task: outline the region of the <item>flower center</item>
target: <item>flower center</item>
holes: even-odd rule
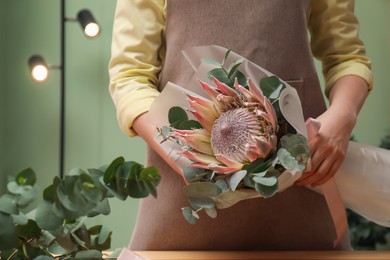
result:
[[[240,162],[244,162],[248,161],[245,154],[245,146],[247,143],[251,143],[251,136],[255,135],[259,135],[260,127],[256,115],[244,108],[239,108],[235,109],[229,110],[221,114],[214,124],[211,133],[211,143],[214,154],[222,154],[230,159]]]

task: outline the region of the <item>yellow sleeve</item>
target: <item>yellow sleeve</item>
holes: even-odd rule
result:
[[[118,121],[121,129],[130,136],[136,136],[135,131],[131,128],[133,122],[136,117],[149,110],[152,103],[159,94],[157,87],[159,80],[159,74],[162,68],[164,56],[163,36],[165,28],[165,0],[117,0],[113,29],[111,52],[111,58],[109,64],[110,85],[109,86],[110,94],[116,107]]]
[[[311,35],[311,46],[313,55],[322,61],[322,67],[325,79],[325,93],[328,97],[332,87],[336,80],[345,75],[356,75],[361,77],[367,82],[369,90],[372,90],[373,79],[371,71],[371,60],[366,56],[364,44],[359,38],[359,24],[357,19],[354,14],[354,0],[311,0],[311,10],[309,20],[309,28]]]

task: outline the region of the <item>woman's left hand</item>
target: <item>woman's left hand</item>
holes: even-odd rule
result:
[[[344,160],[352,130],[356,120],[345,115],[341,115],[330,108],[330,109],[317,118],[321,126],[318,132],[310,139],[308,143],[311,153],[311,167],[310,171],[304,172],[301,178],[296,183],[300,185],[308,185],[317,186],[323,184],[335,175]]]
[[[302,176],[296,183],[300,185],[308,185],[317,186],[325,183],[335,175],[343,162],[348,148],[349,141],[353,128],[356,124],[357,116],[367,96],[367,85],[365,81],[359,77],[350,75],[341,78],[336,82],[332,89],[330,96],[331,105],[324,113],[317,118],[321,125],[318,133],[308,138],[308,143],[311,153],[311,167],[308,172],[304,172]]]

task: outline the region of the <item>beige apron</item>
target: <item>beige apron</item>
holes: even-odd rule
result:
[[[148,149],[147,164],[157,166],[163,178],[158,188],[158,199],[150,197],[140,201],[139,213],[130,248],[135,250],[332,250],[335,236],[332,220],[323,196],[302,187],[293,187],[268,199],[254,199],[241,202],[231,208],[219,210],[217,219],[212,219],[203,213],[194,226],[186,222],[181,213],[181,208],[189,205],[182,191],[184,183],[181,177],[177,174],[152,150]],[[166,47],[166,58],[161,80],[160,89],[169,81],[185,87],[187,82],[191,80],[193,72],[180,51],[191,46],[207,45],[214,44],[229,48],[287,81],[297,89],[303,104],[305,117],[316,117],[326,109],[313,61],[308,40],[307,21],[311,1],[304,0],[167,0]],[[335,249],[350,249],[348,234]]]

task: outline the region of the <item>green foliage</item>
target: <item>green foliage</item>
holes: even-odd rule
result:
[[[36,186],[36,175],[31,169],[27,169],[17,174],[14,180],[7,184],[8,192],[0,197],[0,259],[53,259],[53,254],[58,259],[83,258],[88,259],[102,259],[102,251],[110,249],[112,232],[104,226],[99,225],[88,228],[84,224],[87,218],[96,216],[101,214],[106,215],[110,213],[108,198],[116,197],[124,201],[127,197],[142,198],[150,195],[157,196],[156,187],[161,179],[155,167],[144,168],[141,164],[119,157],[106,166],[85,171],[81,169],[74,169],[62,179],[55,177],[52,184],[45,188],[42,194],[43,199],[33,211],[26,215],[21,210],[37,198],[39,192]]]
[[[171,127],[181,130],[188,130],[196,128],[198,129],[203,128],[199,122],[195,120],[192,120],[188,119],[188,116],[186,112],[183,108],[177,106],[173,106],[175,107],[170,108],[168,116],[169,122]]]
[[[242,72],[238,70],[238,68],[244,61],[244,59],[239,59],[234,61],[230,64],[228,68],[225,67],[225,63],[230,53],[230,50],[228,50],[225,55],[224,59],[221,63],[217,61],[205,58],[200,60],[203,62],[211,64],[217,66],[217,68],[215,68],[208,72],[207,76],[210,78],[214,77],[214,78],[232,88],[234,88],[234,84],[236,78],[237,79],[239,84],[243,86],[246,86],[246,77]]]
[[[384,136],[386,137],[383,137],[379,146],[379,147],[390,150],[390,131]]]

